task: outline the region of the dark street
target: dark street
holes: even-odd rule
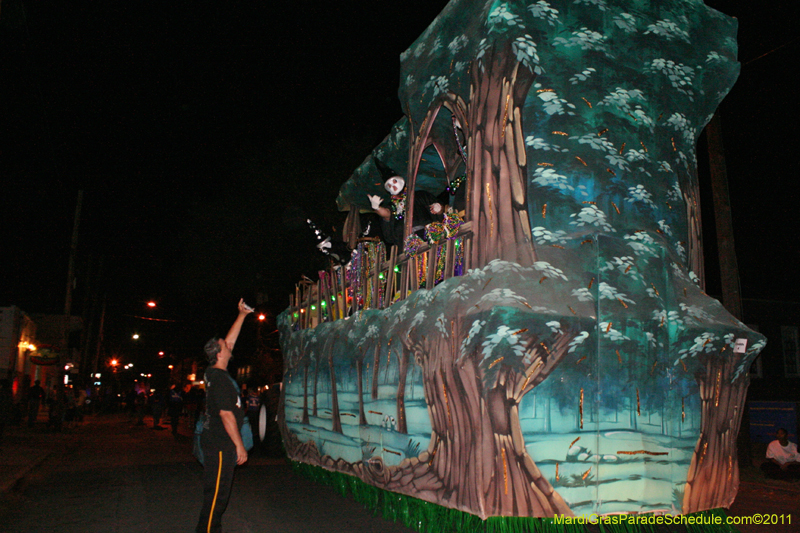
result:
[[[768,479],[760,468],[768,453],[783,469],[800,462],[796,447],[766,448],[780,427],[793,444],[800,441],[800,284],[792,283],[800,258],[796,227],[800,100],[790,73],[798,71],[800,1],[761,3],[738,0],[407,0],[403,2],[208,2],[0,0],[0,253],[0,532],[194,532],[200,513],[213,532],[225,503],[223,532],[388,532],[501,533],[584,531],[528,517],[670,517],[728,505],[729,526],[587,527],[586,531],[800,533],[800,482]],[[184,415],[173,432],[167,418],[205,410],[206,473],[192,454],[194,424]],[[233,474],[231,456],[245,461],[242,415],[273,432]],[[335,471],[331,487],[308,479],[319,467]],[[336,492],[350,483],[356,498]]]
[[[138,426],[126,414],[89,416],[82,425],[57,434],[46,432],[43,415],[36,429],[9,427],[0,448],[0,520],[4,532],[165,532],[192,532],[201,504],[201,467],[190,454],[191,441],[184,419],[178,438],[173,437],[167,426],[153,430],[151,417],[145,418],[146,425]],[[223,520],[225,532],[349,532],[407,532],[411,530],[373,515],[354,501],[336,494],[331,488],[315,484],[292,472],[285,459],[269,458],[255,450],[246,466],[237,470],[231,502]],[[765,480],[758,469],[751,466],[742,470],[742,480],[738,497],[728,514],[732,516],[751,516],[756,513],[781,515],[785,525],[739,526],[741,533],[796,531],[800,520],[800,484]]]
[[[87,417],[83,425],[59,434],[46,433],[43,420],[35,430],[9,428],[0,447],[0,482],[4,484],[0,509],[0,529],[7,533],[57,532],[104,533],[116,532],[159,533],[167,531],[175,533],[193,531],[201,505],[201,467],[190,453],[191,440],[184,426],[176,439],[167,428],[155,431],[148,416],[146,426],[138,426],[126,414]],[[231,501],[223,519],[224,532],[246,532],[408,532],[405,528],[376,517],[353,501],[339,496],[330,488],[317,485],[293,473],[285,460],[264,458],[255,452],[246,466],[237,470]],[[21,466],[12,464],[16,455],[19,463],[40,462],[10,488],[6,478]]]

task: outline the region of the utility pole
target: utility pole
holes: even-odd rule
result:
[[[99,329],[97,337],[96,349],[93,360],[91,372],[94,374],[98,372],[98,366],[102,347],[104,339],[104,324],[106,311],[107,293],[103,296],[102,308]]]
[[[716,230],[723,306],[737,319],[742,320],[742,304],[738,265],[735,251],[731,210],[720,115],[718,110],[705,129],[708,148],[714,211]],[[742,405],[742,418],[737,440],[738,460],[740,464],[749,464],[752,459],[752,447],[749,435],[749,409]]]
[[[86,377],[90,373],[96,373],[92,371],[93,363],[93,340],[98,334],[98,325],[101,303],[100,293],[102,289],[102,282],[104,270],[105,257],[101,255],[97,261],[90,260],[85,278],[84,289],[83,320],[83,331],[81,337],[80,362],[80,373]]]
[[[68,276],[64,312],[64,318],[62,342],[62,348],[61,352],[69,358],[69,334],[71,318],[72,298],[72,294],[75,278],[75,263],[77,252],[77,247],[83,195],[83,190],[79,190],[76,206],[70,250],[68,269]]]
[[[706,127],[706,135],[708,146],[712,191],[718,250],[722,291],[722,302],[725,308],[737,319],[742,320],[742,304],[738,265],[735,250],[732,219],[720,115],[718,111]]]

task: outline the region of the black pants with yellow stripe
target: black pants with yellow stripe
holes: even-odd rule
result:
[[[221,451],[217,449],[203,447],[204,458],[203,489],[204,499],[203,506],[196,529],[196,533],[221,533],[221,519],[229,500],[237,458],[236,451]]]

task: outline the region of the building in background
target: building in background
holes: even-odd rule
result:
[[[83,327],[81,316],[71,316],[68,323],[67,336],[68,350],[58,350],[58,361],[40,361],[52,363],[48,365],[39,365],[39,374],[47,374],[47,389],[50,390],[55,384],[55,379],[63,379],[64,373],[72,377],[79,376],[80,367],[79,349]],[[46,346],[61,347],[64,341],[65,315],[51,314],[31,313],[30,317],[35,322],[37,339],[40,345]],[[48,374],[61,374],[61,378],[52,377]],[[42,386],[45,386],[46,380],[42,378]]]
[[[0,307],[0,376],[7,378],[12,382],[12,388],[15,400],[19,400],[27,390],[33,380],[33,375],[37,373],[38,367],[30,362],[30,356],[36,349],[36,324],[23,310],[16,306]]]
[[[76,352],[82,327],[81,317],[70,317],[68,325],[69,350],[62,350],[65,326],[65,321],[63,315],[29,314],[14,305],[0,308],[0,376],[11,380],[15,402],[24,399],[28,388],[35,380],[39,380],[46,390],[52,390],[63,378],[65,372],[70,375],[78,372]]]
[[[762,449],[773,439],[778,427],[784,427],[789,433],[791,441],[796,442],[797,434],[797,413],[800,400],[800,317],[800,302],[792,302],[758,299],[744,299],[743,304],[744,321],[753,329],[765,335],[769,340],[766,346],[750,367],[750,385],[747,396],[747,427],[743,424],[742,432],[748,434],[755,447],[753,452],[758,458],[763,457]]]

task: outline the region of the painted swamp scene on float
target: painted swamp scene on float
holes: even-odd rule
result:
[[[282,433],[289,458],[355,476],[372,485],[480,516],[546,516],[658,511],[677,514],[730,506],[738,488],[736,441],[751,362],[767,342],[703,292],[703,262],[695,149],[698,136],[737,77],[736,21],[693,0],[659,2],[598,0],[484,2],[453,0],[402,56],[400,96],[405,115],[342,186],[337,205],[349,213],[345,239],[354,250],[350,264],[320,273],[320,281],[301,283],[279,323],[285,362],[281,416]],[[391,216],[406,227],[404,246],[389,246],[374,238],[356,238],[358,213],[372,211],[369,194],[395,204]],[[420,229],[413,206],[421,191],[441,198],[447,209],[443,222]],[[383,190],[382,167],[399,170],[407,185],[399,200]]]

